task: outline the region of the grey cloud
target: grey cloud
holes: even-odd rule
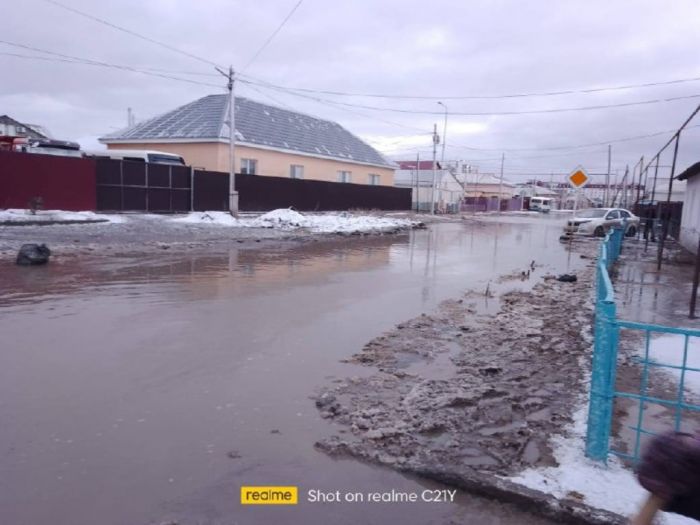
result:
[[[429,3],[407,0],[328,2],[306,0],[288,24],[246,73],[274,84],[354,92],[431,95],[491,94],[560,90],[700,76],[696,58],[700,43],[700,5],[693,0],[624,2],[596,1],[440,1]],[[94,137],[125,125],[127,107],[132,107],[138,118],[145,119],[210,93],[222,92],[223,83],[207,65],[114,30],[38,0],[4,4],[4,39],[68,54],[119,64],[177,71],[176,76],[218,85],[222,88],[196,85],[110,69],[0,56],[4,73],[0,88],[0,112],[47,126],[58,137],[69,139]],[[249,1],[215,0],[197,3],[173,0],[105,2],[62,0],[67,4],[218,63],[242,67],[293,6],[293,0]],[[539,115],[484,117],[450,117],[450,123],[482,122],[482,133],[447,133],[448,158],[491,159],[499,157],[500,150],[582,144],[676,128],[700,101],[691,99],[677,102],[607,110]],[[359,136],[390,138],[417,133],[385,122],[390,121],[430,132],[434,122],[442,130],[442,116],[410,115],[353,108],[343,109],[288,94],[239,84],[239,93],[266,103],[278,104],[339,122]],[[446,101],[451,112],[521,110],[617,103],[700,93],[700,82],[664,87],[528,99]],[[522,157],[562,153],[557,151],[506,152],[506,174],[512,178],[526,178],[531,171],[560,171],[580,163],[595,169],[606,166],[606,146],[572,151],[570,155],[533,159]],[[667,136],[613,145],[615,170],[656,152]],[[361,104],[441,112],[434,100],[420,101],[319,97]],[[691,129],[683,138],[679,166],[698,160],[698,129]],[[0,45],[0,52],[39,54]],[[474,160],[486,169],[497,168],[499,162]],[[496,151],[469,151],[465,145]],[[420,150],[431,150],[428,136]],[[413,159],[416,147],[403,154]]]

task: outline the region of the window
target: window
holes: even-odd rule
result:
[[[620,214],[619,211],[615,210],[611,211],[610,211],[605,218],[607,220],[616,220],[620,218]]]
[[[246,159],[242,158],[240,162],[241,170],[240,168],[240,173],[243,174],[255,175],[257,171],[257,160],[253,159]]]
[[[300,165],[291,165],[290,168],[290,177],[296,179],[303,179],[304,171],[304,166]]]
[[[370,185],[379,185],[380,183],[380,175],[376,174],[369,174],[368,177],[368,181]]]
[[[351,182],[351,172],[349,171],[339,171],[337,172],[338,176],[338,182],[347,183]]]

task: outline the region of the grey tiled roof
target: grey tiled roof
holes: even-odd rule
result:
[[[243,97],[236,97],[236,142],[329,157],[347,161],[394,167],[394,165],[374,149],[336,123],[257,102]],[[227,139],[229,132],[227,121],[228,111],[227,94],[206,96],[167,113],[131,127],[100,138],[102,142],[109,143],[113,141],[167,141],[173,139],[214,140]]]

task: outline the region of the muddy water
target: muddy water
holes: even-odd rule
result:
[[[241,484],[299,485],[301,500],[310,489],[358,491],[398,490],[417,493],[434,485],[350,460],[333,460],[313,448],[314,442],[334,431],[319,415],[308,395],[333,378],[367,374],[366,368],[339,361],[350,356],[370,339],[399,322],[435,307],[440,301],[468,288],[481,290],[501,274],[526,268],[531,259],[562,272],[571,262],[559,240],[559,223],[530,221],[526,224],[443,224],[402,236],[313,243],[283,250],[235,251],[186,256],[165,252],[159,257],[57,258],[46,268],[3,267],[0,283],[0,524],[96,524],[111,525],[174,522],[204,524],[325,523],[543,523],[514,509],[462,495],[456,504],[306,504],[291,508],[241,507],[238,502]]]

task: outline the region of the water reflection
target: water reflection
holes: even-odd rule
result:
[[[491,225],[444,224],[403,235],[311,243],[272,250],[233,250],[182,255],[169,252],[143,256],[58,258],[44,268],[6,267],[0,285],[0,330],[6,343],[0,351],[0,490],[0,523],[96,523],[107,524],[162,522],[163,508],[200,509],[181,522],[199,522],[212,506],[220,510],[222,523],[232,523],[235,489],[241,484],[291,482],[306,487],[341,483],[350,488],[381,488],[377,472],[364,464],[336,462],[313,449],[313,443],[331,431],[308,396],[334,377],[366,374],[366,368],[341,362],[383,331],[469,289],[481,290],[498,275],[525,268],[534,259],[553,268],[566,263],[567,251],[559,243],[548,243],[549,223]],[[435,509],[396,507],[378,514],[358,508],[346,510],[349,523],[431,520]],[[305,523],[333,523],[333,509],[319,507]],[[415,481],[391,475],[392,485],[409,490],[421,488]],[[463,512],[446,506],[444,523]],[[256,515],[250,514],[239,523],[254,524]]]

